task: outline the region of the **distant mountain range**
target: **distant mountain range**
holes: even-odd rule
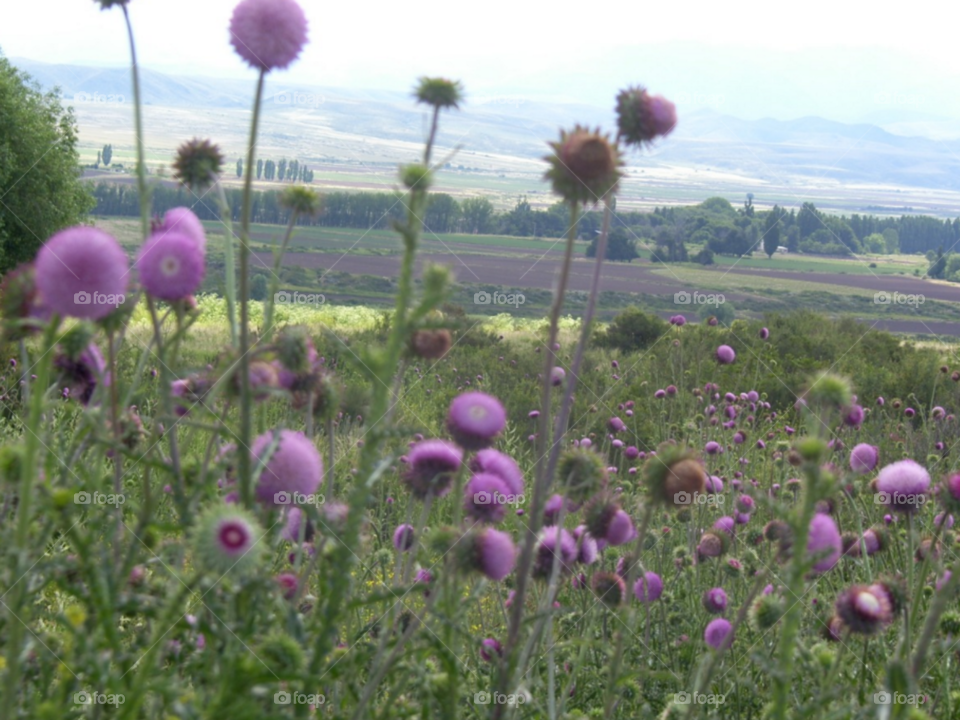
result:
[[[643,169],[679,169],[729,174],[780,187],[798,187],[812,183],[835,183],[960,192],[960,140],[901,135],[874,124],[847,124],[814,116],[787,121],[768,119],[746,120],[705,108],[682,114],[676,131],[644,156]],[[538,159],[546,153],[545,139],[556,137],[560,126],[568,127],[575,122],[608,128],[613,126],[612,108],[511,95],[468,96],[461,111],[445,115],[441,142],[450,146],[462,142],[470,152],[522,159]],[[361,149],[366,139],[416,144],[424,138],[424,113],[406,93],[284,84],[282,78],[269,77],[265,105],[266,117],[322,128],[339,137],[350,137]],[[250,80],[176,76],[143,69],[141,78],[144,103],[167,108],[237,110],[237,124],[246,123],[252,89]],[[31,75],[45,90],[58,86],[66,102],[76,107],[82,124],[86,107],[131,102],[129,73],[126,69],[54,65],[14,57],[10,61]],[[901,129],[951,121],[898,109],[878,113],[878,119]]]

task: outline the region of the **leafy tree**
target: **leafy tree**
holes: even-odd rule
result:
[[[887,246],[886,241],[883,235],[879,233],[873,233],[863,238],[862,245],[867,252],[875,254],[887,254]]]
[[[268,281],[266,275],[257,273],[252,279],[250,289],[250,295],[251,299],[260,301],[267,299],[268,289]]]
[[[596,340],[600,346],[616,348],[626,352],[642,350],[652,345],[669,329],[669,325],[657,316],[645,313],[636,307],[630,307],[617,315],[603,333],[599,333]]]
[[[750,218],[754,217],[753,194],[751,193],[747,193],[746,200],[744,204],[743,213],[745,216]]]
[[[799,227],[797,224],[793,224],[788,228],[786,245],[788,252],[795,253],[799,251],[800,233]]]
[[[42,93],[29,76],[13,67],[6,58],[0,57],[0,216],[0,272],[5,272],[19,263],[32,259],[42,243],[55,232],[80,222],[95,203],[86,184],[80,180],[80,159],[77,150],[77,128],[72,109],[63,107],[56,92]]]
[[[102,161],[102,155],[101,151],[98,150],[97,158],[96,162],[96,166],[98,169]]]
[[[277,181],[283,181],[286,175],[287,160],[284,158],[278,163],[277,168]]]
[[[900,251],[899,238],[899,232],[894,228],[886,228],[881,233],[885,240],[887,248],[887,252],[894,255]]]
[[[779,207],[775,205],[772,211],[768,214],[764,224],[763,241],[763,250],[770,259],[779,247],[780,235],[779,218],[782,212]]]
[[[256,168],[256,176],[257,180],[260,180],[262,175],[264,166],[264,161],[258,158]]]
[[[805,239],[824,226],[821,213],[815,208],[814,203],[804,202],[797,217],[797,223],[799,227],[800,235],[801,240]]]
[[[650,255],[653,262],[686,262],[688,258],[687,250],[681,238],[678,233],[668,228],[664,227],[657,231],[655,238],[655,248]]]
[[[932,261],[927,273],[929,277],[936,279],[940,279],[944,278],[945,272],[947,265],[947,259],[944,255],[943,247],[941,245]]]
[[[112,159],[112,145],[108,144],[105,144],[101,152],[103,163],[106,166],[110,166]]]
[[[237,160],[236,167],[236,174],[238,178],[243,178],[243,162],[242,158]]]
[[[702,265],[706,266],[714,264],[714,253],[709,247],[705,247],[692,257],[693,261]]]
[[[639,257],[635,241],[624,227],[617,227],[609,230],[605,255],[605,260],[630,262]],[[596,255],[599,235],[591,241],[586,251],[586,256],[593,259]]]
[[[494,227],[493,220],[495,209],[490,200],[484,197],[466,199],[461,204],[461,216],[463,224],[463,228],[467,233],[480,234],[492,232]]]

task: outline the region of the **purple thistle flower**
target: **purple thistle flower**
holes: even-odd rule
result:
[[[257,484],[256,493],[258,500],[267,505],[282,505],[290,502],[290,494],[308,495],[315,493],[323,477],[323,464],[319,453],[311,440],[302,433],[284,429],[280,431],[279,443],[266,465],[262,470]],[[273,440],[273,432],[267,432],[256,438],[251,449],[251,454],[255,460],[260,461],[265,455]]]
[[[565,369],[558,367],[553,367],[550,374],[550,381],[553,386],[560,386],[565,378]]]
[[[493,638],[486,638],[481,642],[480,657],[486,662],[492,662],[495,657],[502,657],[503,651],[501,643]]]
[[[629,460],[634,460],[638,458],[640,454],[640,452],[637,447],[633,446],[627,446],[624,451],[625,457]]]
[[[59,315],[94,320],[104,317],[115,310],[117,306],[96,300],[95,296],[113,296],[121,302],[127,291],[129,265],[125,253],[113,237],[95,228],[81,226],[69,228],[55,234],[39,249],[35,264],[35,280],[43,305]]]
[[[670,323],[678,327],[682,327],[686,324],[686,320],[685,316],[681,315],[677,315],[670,318]]]
[[[729,621],[723,618],[718,618],[711,621],[707,626],[704,632],[704,640],[708,646],[714,649],[719,650],[726,642],[733,631],[733,626]]]
[[[872,587],[860,586],[856,585],[843,592],[838,598],[836,604],[836,611],[846,627],[857,634],[871,635],[876,633],[889,624],[892,620],[892,610],[886,594],[881,592],[874,592]]]
[[[708,476],[706,482],[706,490],[708,494],[713,493],[723,493],[724,487],[722,479],[716,476]]]
[[[659,575],[649,570],[636,580],[633,589],[634,595],[640,602],[647,603],[653,602],[659,599],[663,590],[663,582]]]
[[[715,357],[720,364],[732,364],[736,358],[736,353],[729,345],[721,345],[716,349]]]
[[[401,552],[407,552],[413,547],[415,538],[415,531],[412,525],[406,524],[400,524],[395,530],[392,538],[394,547]]]
[[[578,551],[577,562],[588,565],[594,563],[597,559],[599,551],[597,542],[589,533],[585,525],[581,525],[574,529],[573,535],[578,544]]]
[[[617,433],[625,431],[627,428],[626,424],[618,417],[614,416],[609,419],[607,425],[611,433]]]
[[[817,555],[820,559],[814,564],[813,569],[818,572],[824,572],[832,568],[837,562],[842,552],[842,543],[841,536],[835,522],[829,515],[818,513],[811,520],[809,527],[809,534],[807,546],[808,555],[812,556]],[[826,557],[821,556],[826,552]]]
[[[843,421],[847,426],[858,427],[862,424],[865,416],[865,412],[862,406],[855,404],[850,407],[845,409]]]
[[[267,72],[288,67],[299,55],[307,40],[307,20],[301,7],[293,0],[243,0],[235,7],[230,24],[231,43],[236,51],[251,67]]]
[[[655,391],[654,395],[656,399],[662,399],[666,396],[666,392],[662,389],[659,389]]]
[[[418,499],[424,499],[431,491],[435,497],[442,497],[449,492],[454,474],[459,471],[462,460],[462,450],[444,440],[432,439],[415,444],[407,455],[407,467],[402,476],[403,480]]]
[[[715,521],[712,527],[716,530],[722,531],[732,536],[734,534],[735,524],[735,519],[730,516],[723,516]]]
[[[718,587],[706,590],[702,598],[703,607],[710,613],[714,614],[721,613],[726,609],[728,600],[727,596],[724,590]]]
[[[162,231],[150,236],[142,247],[136,262],[136,266],[144,289],[152,296],[163,300],[174,301],[181,300],[193,294],[202,282],[205,272],[203,252],[193,239],[185,233]]]
[[[715,441],[708,441],[704,447],[704,451],[709,455],[716,455],[722,453],[722,446]]]
[[[876,467],[879,457],[879,449],[875,446],[864,443],[856,445],[852,450],[849,463],[852,470],[859,474],[865,474],[869,473]]]
[[[539,534],[532,576],[540,578],[548,578],[552,571],[555,556],[559,558],[559,571],[562,573],[570,568],[576,560],[578,555],[576,542],[571,534],[567,530],[552,525],[543,528]]]
[[[93,397],[97,385],[101,383],[108,388],[111,383],[111,376],[106,367],[106,363],[100,350],[94,343],[90,343],[74,360],[65,354],[59,352],[54,359],[54,364],[66,385],[64,397],[75,398],[84,405],[88,404]]]
[[[497,435],[504,429],[506,421],[506,412],[499,400],[484,393],[475,391],[461,394],[450,403],[447,419],[447,428],[458,445],[467,450],[479,450],[489,447]]]
[[[487,577],[495,581],[500,581],[507,577],[514,569],[516,561],[516,549],[512,539],[509,534],[490,528],[485,528],[478,533],[475,540],[475,548],[478,570]]]
[[[476,453],[470,463],[470,467],[473,472],[489,473],[500,477],[506,484],[509,489],[510,494],[517,495],[523,494],[524,490],[523,474],[514,459],[505,454],[493,449],[485,449]]]
[[[292,600],[296,595],[299,585],[298,578],[296,574],[289,572],[285,572],[277,575],[274,579],[277,584],[282,590],[285,599]]]
[[[762,340],[767,340],[769,336],[769,332],[768,328],[764,327],[760,329],[759,336]]]
[[[156,229],[155,233],[168,232],[182,234],[188,236],[196,243],[202,254],[205,254],[206,242],[206,237],[204,228],[200,220],[188,207],[175,207],[165,213],[162,224]]]
[[[623,509],[618,509],[610,521],[604,539],[610,546],[618,546],[626,543],[635,538],[637,535],[633,522],[629,515]]]
[[[881,498],[888,507],[899,512],[915,512],[924,501],[931,481],[927,470],[911,459],[905,459],[886,466],[880,470],[876,482],[876,488],[877,492],[886,496]]]
[[[509,487],[499,476],[487,473],[478,473],[469,480],[464,489],[464,507],[468,516],[478,521],[492,523],[501,522],[505,516],[507,496],[511,495]]]

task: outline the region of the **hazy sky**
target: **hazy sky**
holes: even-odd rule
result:
[[[440,74],[462,79],[469,91],[560,95],[608,105],[616,88],[637,81],[678,100],[681,107],[713,106],[735,115],[786,117],[817,114],[852,120],[892,108],[960,119],[960,53],[956,53],[954,11],[938,0],[916,0],[898,12],[885,6],[830,0],[812,0],[791,6],[753,0],[731,3],[677,1],[666,3],[608,2],[598,6],[494,0],[468,5],[430,0],[407,2],[330,2],[300,0],[310,21],[310,44],[286,78],[303,84],[407,90],[419,74]],[[56,63],[121,65],[128,59],[122,16],[118,9],[103,11],[91,0],[8,1],[0,19],[0,48],[6,55]],[[253,75],[231,51],[226,30],[235,0],[132,0],[129,5],[142,64],[161,71],[220,76]]]

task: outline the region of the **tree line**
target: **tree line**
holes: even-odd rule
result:
[[[656,207],[652,212],[616,211],[608,254],[611,260],[629,260],[647,252],[653,261],[672,262],[696,261],[709,264],[715,254],[741,256],[760,252],[771,256],[781,247],[792,253],[847,255],[866,253],[930,253],[942,248],[947,256],[960,245],[960,218],[950,221],[927,216],[880,217],[871,215],[830,215],[808,202],[790,210],[776,206],[766,211],[756,211],[751,194],[740,208],[716,196],[693,206]],[[496,234],[523,237],[563,237],[570,226],[568,210],[560,201],[544,209],[534,209],[526,197],[520,197],[512,209],[500,211],[485,197],[458,199],[445,193],[434,194],[424,220],[431,233]],[[330,227],[387,229],[404,216],[403,196],[399,193],[334,191],[323,194],[323,212],[316,218],[301,218],[300,224]],[[137,216],[139,212],[137,190],[131,186],[102,181],[91,187],[98,215]],[[219,211],[212,199],[199,200],[183,188],[157,186],[153,191],[153,206],[157,213],[181,205],[191,206],[201,219],[219,219]],[[253,222],[284,225],[289,213],[279,205],[279,190],[254,191]],[[257,177],[294,181],[298,177],[309,177],[312,171],[296,161],[258,161]],[[600,211],[587,211],[576,228],[579,237],[594,241],[600,228]],[[239,219],[240,189],[226,190],[235,218]],[[596,251],[592,243],[587,255]]]

